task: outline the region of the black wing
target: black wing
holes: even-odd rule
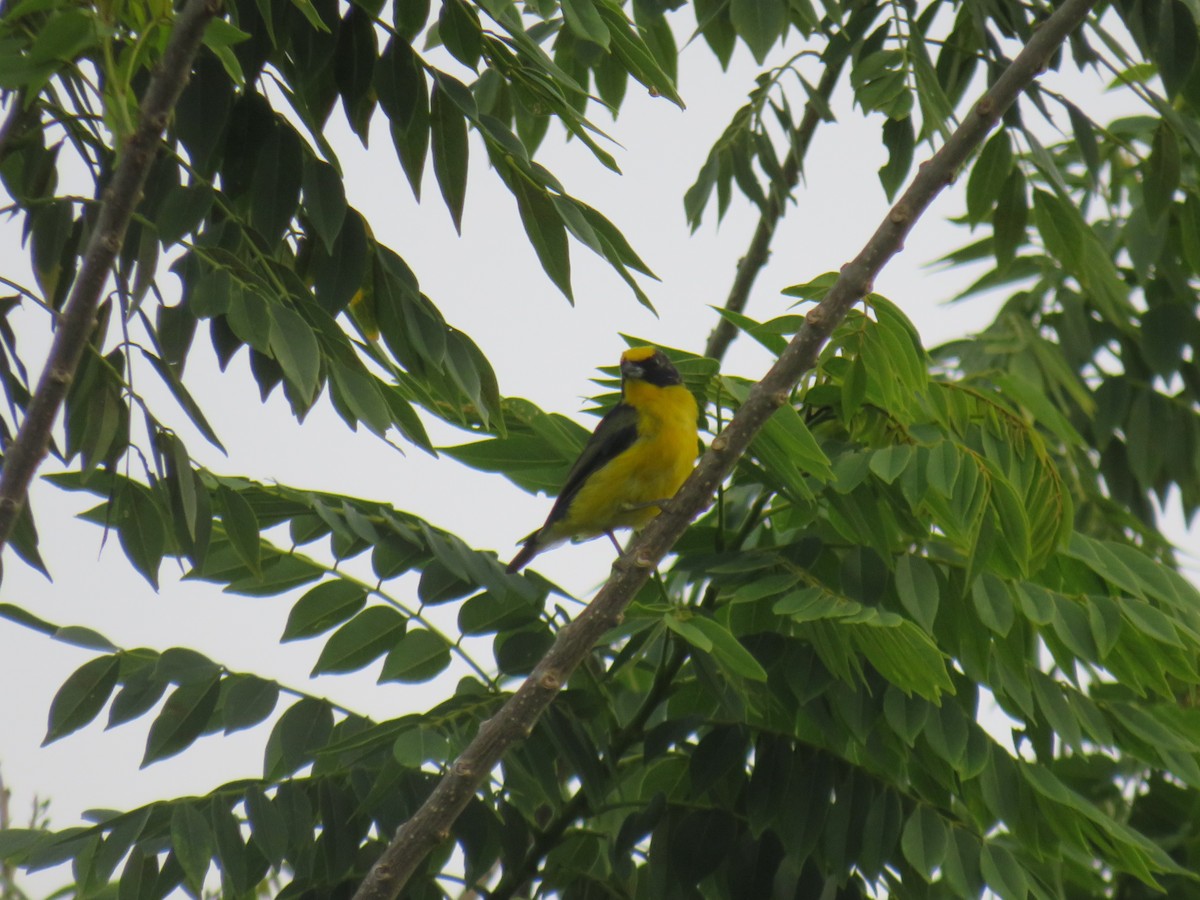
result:
[[[622,402],[607,413],[596,427],[570,471],[544,526],[547,526],[564,517],[575,496],[590,476],[632,445],[637,438],[638,413],[633,407]]]

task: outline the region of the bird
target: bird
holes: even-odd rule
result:
[[[510,574],[518,572],[538,554],[568,540],[591,538],[606,534],[621,552],[613,532],[617,528],[641,529],[653,519],[680,488],[694,466],[698,448],[698,408],[692,393],[684,386],[680,374],[662,350],[648,345],[626,349],[620,360],[622,388],[621,401],[602,418],[571,469],[543,526],[522,540],[522,547],[505,569]]]

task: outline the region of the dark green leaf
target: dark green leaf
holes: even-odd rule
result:
[[[292,774],[315,758],[317,752],[327,744],[333,731],[333,713],[328,701],[307,697],[298,701],[281,716],[268,740],[265,756],[264,774],[267,779],[276,780]]]
[[[907,177],[912,165],[915,147],[915,135],[911,117],[906,116],[898,119],[888,118],[883,125],[883,141],[889,152],[888,162],[879,170],[880,181],[890,202]]]
[[[582,39],[590,41],[606,49],[609,47],[610,31],[597,11],[594,0],[562,0],[561,4],[564,18],[568,26],[575,35]]]
[[[414,629],[406,633],[392,649],[384,663],[379,682],[398,681],[408,683],[416,683],[429,680],[442,672],[450,663],[449,646],[439,634],[423,629]]]
[[[447,50],[458,60],[471,69],[476,69],[482,49],[481,25],[475,10],[462,0],[442,0],[442,7],[438,21],[438,34]]]
[[[714,619],[703,616],[695,616],[687,621],[708,639],[711,645],[711,653],[721,666],[737,676],[756,681],[766,681],[767,673],[755,658],[727,628]]]
[[[280,240],[296,212],[302,183],[303,152],[301,140],[290,125],[276,122],[259,148],[250,190],[250,223],[271,246]]]
[[[260,560],[261,544],[258,519],[249,503],[238,492],[222,485],[217,488],[217,496],[221,505],[222,523],[230,543],[240,559],[254,574],[261,574]]]
[[[268,307],[270,320],[270,349],[288,381],[296,388],[305,404],[311,403],[315,397],[321,369],[321,355],[318,343],[312,329],[300,315],[289,307],[271,303]]]
[[[68,677],[53,699],[51,706],[47,733],[43,741],[43,746],[77,730],[88,724],[96,717],[107,702],[116,684],[120,666],[119,656],[110,655],[90,660]]]
[[[322,633],[347,620],[360,611],[366,603],[367,590],[362,586],[346,580],[337,579],[318,584],[303,595],[292,608],[280,640],[284,642],[311,637]]]
[[[213,839],[206,817],[192,803],[184,801],[175,805],[171,817],[171,835],[173,851],[185,874],[188,887],[194,896],[201,896],[203,883],[213,855]]]
[[[1143,180],[1143,198],[1150,221],[1158,220],[1172,204],[1175,192],[1179,186],[1181,174],[1181,163],[1180,150],[1173,129],[1164,122],[1157,130],[1154,137]]]
[[[512,175],[511,185],[525,230],[545,272],[564,295],[573,302],[570,275],[570,260],[565,227],[554,205],[542,189],[530,184],[520,172]]]
[[[116,496],[113,523],[117,528],[122,548],[134,567],[157,589],[158,585],[158,572],[166,547],[167,528],[154,497],[148,489],[132,482],[126,482]]]
[[[948,831],[945,823],[937,812],[924,804],[919,804],[909,818],[904,828],[901,839],[901,846],[905,857],[926,881],[932,881],[934,873],[941,864],[946,854]]]
[[[330,254],[334,253],[334,243],[345,219],[347,208],[344,185],[341,177],[333,166],[306,153],[304,157],[302,186],[305,210],[317,234]]]
[[[432,762],[439,765],[447,762],[449,754],[449,743],[445,736],[431,728],[417,727],[401,733],[395,740],[393,747],[393,756],[401,765],[410,768],[418,768],[426,762]]]
[[[437,80],[431,93],[430,112],[434,172],[457,232],[461,233],[462,218],[468,171],[468,148],[466,119],[456,106],[447,100],[442,80]],[[454,5],[458,0],[447,0],[447,4]]]
[[[786,22],[786,8],[783,0],[730,0],[729,12],[731,21],[734,27],[750,49],[756,61],[761,64],[770,50],[782,35]]]
[[[1004,185],[1014,168],[1014,162],[1011,141],[1007,130],[1002,129],[988,140],[972,168],[967,185],[966,196],[968,220],[971,224],[976,224],[986,219],[1000,198]]]
[[[393,648],[404,635],[408,620],[389,606],[375,605],[365,609],[337,630],[326,643],[313,670],[313,675],[326,673],[354,671],[362,668]]]
[[[1014,167],[1001,187],[993,216],[993,247],[998,265],[1005,266],[1012,262],[1018,249],[1026,241],[1026,229],[1028,221],[1028,210],[1025,178],[1019,167]]]
[[[169,696],[159,714],[151,725],[143,758],[141,764],[143,768],[153,762],[175,755],[190,746],[208,728],[220,695],[220,678],[214,675],[210,680],[180,686]]]
[[[921,558],[906,554],[900,557],[895,563],[895,584],[901,601],[905,608],[927,632],[932,633],[939,605],[939,586],[932,564]]]
[[[226,678],[223,685],[224,689],[222,708],[223,730],[225,734],[252,727],[265,720],[274,710],[278,700],[279,688],[277,683],[252,675],[235,674]]]

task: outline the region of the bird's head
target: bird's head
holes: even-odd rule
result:
[[[623,382],[634,380],[643,381],[655,386],[662,387],[682,384],[682,379],[678,371],[662,350],[653,347],[643,346],[628,349],[622,354],[620,368]]]

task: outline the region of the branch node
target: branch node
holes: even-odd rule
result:
[[[463,778],[472,778],[474,771],[473,767],[468,763],[460,760],[456,760],[452,767],[452,772],[455,776]]]
[[[780,407],[788,403],[790,395],[790,391],[786,389],[783,389],[776,392],[771,395],[771,401],[776,407]]]
[[[539,686],[546,690],[553,691],[558,691],[562,686],[562,677],[560,672],[553,670],[549,670],[541,675],[538,680]]]
[[[73,373],[68,369],[60,367],[55,367],[50,370],[47,376],[52,382],[62,385],[69,385],[73,379]]]
[[[634,564],[640,568],[647,569],[653,569],[656,564],[656,560],[653,559],[644,555],[639,555],[634,560]]]
[[[985,96],[976,106],[976,113],[982,118],[988,118],[992,116],[994,112],[994,105],[991,97]]]
[[[905,225],[911,220],[912,216],[911,210],[906,206],[902,204],[898,204],[891,212],[888,219],[894,224],[899,225]]]
[[[718,452],[724,451],[728,444],[727,438],[722,434],[715,436],[710,443],[710,450]]]

